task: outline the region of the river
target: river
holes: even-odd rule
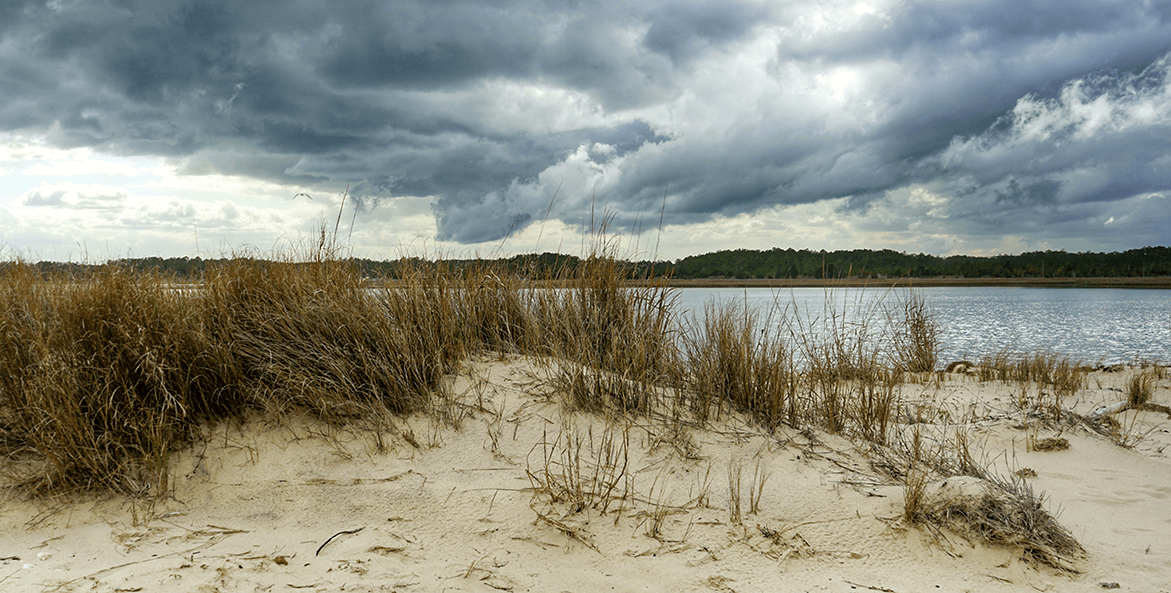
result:
[[[1091,364],[1131,363],[1138,361],[1171,361],[1171,290],[1093,289],[978,287],[933,287],[913,289],[927,300],[942,331],[940,363],[965,359],[971,360],[1001,351],[1022,352],[1054,352]],[[685,288],[677,290],[677,305],[687,318],[703,314],[706,303],[738,300],[763,313],[772,311],[774,321],[783,317],[777,313],[784,312],[790,326],[814,327],[833,314],[849,323],[866,323],[878,331],[886,325],[886,310],[896,307],[908,289],[824,288]]]

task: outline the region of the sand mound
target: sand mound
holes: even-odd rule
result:
[[[172,495],[154,502],[108,497],[26,501],[11,493],[0,516],[0,590],[7,591],[790,591],[1091,591],[1111,582],[1134,591],[1166,591],[1171,580],[1171,466],[1162,450],[1171,440],[1159,414],[1133,409],[1118,420],[1134,437],[1126,449],[1089,430],[1040,424],[1012,407],[1016,387],[960,377],[933,384],[902,386],[898,397],[908,405],[974,411],[966,418],[978,450],[973,454],[999,476],[1030,468],[1028,485],[1085,549],[1064,572],[1039,562],[1016,542],[975,537],[996,513],[1005,514],[1003,491],[987,479],[959,475],[927,484],[924,499],[944,517],[932,529],[906,525],[903,486],[875,468],[873,451],[838,436],[784,429],[770,435],[733,416],[704,427],[645,419],[607,421],[593,414],[565,413],[535,366],[526,359],[485,358],[473,362],[452,384],[464,411],[448,424],[423,415],[401,421],[396,437],[382,442],[364,430],[337,430],[309,419],[216,426],[203,442],[172,461]],[[1115,400],[1124,376],[1101,375],[1073,406],[1084,413]],[[1062,452],[1033,451],[1025,444],[1034,433],[1060,429],[1071,446]],[[917,415],[915,422],[950,427],[948,414]],[[1157,387],[1153,399],[1167,401],[1166,391]]]

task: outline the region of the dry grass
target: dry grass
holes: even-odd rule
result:
[[[750,309],[746,304],[734,301],[723,305],[707,304],[702,321],[694,320],[684,342],[684,355],[688,372],[686,390],[688,406],[700,421],[717,418],[725,411],[725,407],[747,413],[770,430],[784,423],[796,425],[800,420],[798,398],[799,380],[791,347],[769,318],[762,324],[758,312]]]
[[[629,466],[629,428],[635,417],[662,424],[654,430],[687,461],[697,456],[687,430],[732,412],[745,414],[765,430],[814,428],[861,439],[886,456],[885,470],[906,484],[904,514],[908,522],[958,526],[958,516],[975,516],[993,531],[976,531],[982,539],[1020,546],[1034,557],[1058,566],[1069,547],[1024,482],[997,480],[972,458],[966,434],[937,435],[933,447],[895,422],[899,386],[907,374],[935,370],[939,336],[928,301],[912,292],[892,310],[861,300],[843,311],[831,292],[818,316],[797,316],[779,303],[770,311],[755,311],[742,302],[709,306],[703,318],[684,326],[676,317],[675,294],[664,278],[630,282],[632,269],[605,247],[553,279],[485,264],[455,269],[440,261],[404,260],[395,276],[370,285],[324,234],[303,257],[236,258],[209,270],[198,287],[176,288],[172,278],[107,265],[90,277],[43,277],[21,262],[0,263],[0,448],[6,472],[33,493],[96,489],[157,496],[167,493],[168,459],[216,422],[255,411],[273,417],[307,412],[333,424],[358,424],[417,446],[413,432],[395,432],[396,415],[426,412],[437,426],[457,426],[470,409],[445,392],[445,379],[466,356],[487,350],[535,355],[543,362],[566,410],[600,414],[607,419],[599,435],[569,424],[534,447],[528,470],[538,518],[560,529],[574,529],[550,512],[620,511],[638,498]],[[1029,405],[1056,415],[1062,399],[1085,384],[1080,366],[1055,355],[1014,356],[1003,353],[980,363],[986,378],[1041,386]],[[927,495],[932,478],[969,474],[989,482],[997,496],[962,508],[940,506]],[[742,508],[742,465],[736,460],[728,465],[729,520],[760,511],[768,474],[758,466],[749,478],[747,509]],[[653,501],[647,533],[659,538],[672,506],[662,492]],[[705,474],[693,504],[706,504],[711,477]],[[501,411],[487,425],[494,449],[499,438]],[[1139,398],[1153,379],[1132,388]]]
[[[931,304],[922,293],[912,291],[896,298],[894,310],[887,313],[890,325],[894,327],[892,343],[894,354],[896,358],[894,366],[899,370],[915,373],[934,372],[938,363],[942,330],[935,319]]]
[[[0,444],[7,459],[22,461],[4,465],[17,481],[37,491],[96,488],[141,494],[167,492],[167,457],[194,439],[203,425],[258,409],[277,416],[303,409],[331,422],[365,422],[384,427],[388,415],[429,409],[453,363],[479,344],[462,317],[461,292],[443,272],[415,270],[373,292],[363,287],[358,269],[333,255],[322,242],[307,261],[238,258],[208,271],[199,289],[178,288],[170,277],[128,270],[110,263],[89,277],[41,277],[18,261],[0,269]]]
[[[531,341],[530,352],[555,360],[554,382],[566,396],[566,403],[574,409],[623,415],[648,415],[663,389],[675,386],[680,378],[678,354],[674,344],[675,322],[674,293],[661,282],[653,281],[633,286],[627,282],[632,271],[628,264],[604,253],[599,256],[589,257],[557,281],[562,290],[538,290],[531,311],[533,328],[540,338]]]
[[[1154,386],[1158,376],[1158,367],[1152,368],[1144,368],[1138,372],[1131,376],[1126,386],[1126,394],[1129,405],[1136,408],[1140,407],[1148,403],[1153,396]]]
[[[1077,360],[1051,352],[1023,354],[1006,351],[1001,351],[982,358],[975,368],[978,379],[984,381],[1016,382],[1021,388],[1017,403],[1019,408],[1029,410],[1045,418],[1058,419],[1062,416],[1062,401],[1086,387],[1086,376],[1088,367]]]
[[[534,503],[541,502],[545,506],[571,514],[593,509],[605,514],[614,502],[624,503],[631,498],[633,477],[629,465],[629,427],[619,427],[614,423],[607,423],[601,435],[595,439],[591,430],[584,433],[571,423],[564,425],[551,442],[548,435],[530,451],[527,474],[535,494]],[[540,457],[534,466],[532,456],[539,452]]]
[[[1012,475],[1008,478],[996,478],[970,483],[975,485],[974,491],[950,492],[946,490],[947,482],[934,494],[922,494],[914,509],[908,508],[904,514],[914,523],[924,523],[949,529],[963,536],[976,539],[988,544],[1018,548],[1025,558],[1065,571],[1076,572],[1076,561],[1085,551],[1068,530],[1058,523],[1054,517],[1045,510],[1045,496],[1036,494],[1021,476]]]
[[[925,435],[923,425],[915,424],[905,430],[887,447],[875,448],[874,468],[904,482],[903,521],[909,525],[922,525],[935,532],[944,527],[960,535],[992,545],[1002,545],[1019,549],[1024,557],[1064,571],[1076,572],[1076,561],[1084,551],[1073,536],[1045,508],[1045,495],[1035,493],[1023,475],[1014,474],[1004,477],[993,472],[989,463],[982,463],[973,457],[971,438],[964,428],[942,429]]]

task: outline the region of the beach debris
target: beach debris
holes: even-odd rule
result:
[[[1019,548],[1024,557],[1070,573],[1076,573],[1075,560],[1085,551],[1072,534],[1044,510],[1044,498],[1035,494],[1031,488],[1021,480],[982,479],[970,476],[955,476],[925,486],[923,502],[916,511],[913,521],[946,527],[957,534],[981,540],[988,544]]]
[[[969,361],[955,361],[946,366],[945,372],[963,374],[974,373],[978,371],[977,365]]]
[[[1123,400],[1113,404],[1099,407],[1095,409],[1087,415],[1087,419],[1097,419],[1104,416],[1116,414],[1129,409],[1131,403],[1127,400]]]
[[[1031,450],[1040,452],[1061,451],[1069,450],[1070,446],[1068,439],[1061,437],[1051,437],[1032,441],[1031,446]]]
[[[875,591],[879,591],[885,593],[896,593],[893,589],[885,588],[884,587],[868,585],[854,582],[848,580],[842,581],[854,587],[861,587],[870,590]]]
[[[353,534],[363,531],[364,527],[360,527],[355,529],[343,531],[336,533],[328,538],[316,551],[315,556],[319,555],[322,549],[336,538],[342,535]]]

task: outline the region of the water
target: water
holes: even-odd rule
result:
[[[1171,290],[934,287],[913,289],[927,299],[942,330],[941,362],[966,359],[971,360],[1001,351],[1024,352],[1050,351],[1087,362],[1106,364],[1144,360],[1171,361]],[[810,288],[779,289],[745,288],[702,289],[679,289],[678,305],[685,315],[702,314],[706,303],[739,300],[764,312],[773,307],[795,312],[803,327],[816,326],[828,311],[835,311],[849,322],[865,322],[877,332],[887,323],[884,309],[895,305],[906,296],[906,289]]]

